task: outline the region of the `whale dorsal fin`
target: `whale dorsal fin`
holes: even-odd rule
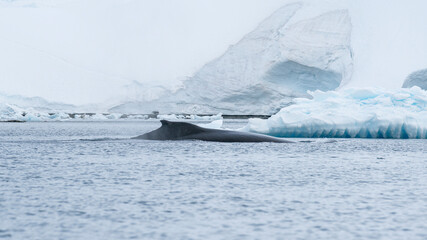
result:
[[[171,138],[181,138],[190,135],[201,133],[209,130],[206,129],[190,123],[186,122],[174,122],[166,120],[161,120],[161,125],[162,123],[161,129],[163,129],[163,134],[167,134]]]
[[[162,125],[162,126],[169,125],[172,123],[173,122],[171,122],[167,120],[160,120],[160,121]]]

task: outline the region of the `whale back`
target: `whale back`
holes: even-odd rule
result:
[[[172,122],[165,120],[160,120],[161,124],[162,124],[160,128],[148,133],[142,135],[137,137],[138,139],[155,140],[177,140],[186,139],[187,136],[204,133],[210,130],[190,123],[182,122]]]
[[[205,141],[226,142],[268,142],[289,143],[293,142],[287,140],[259,134],[246,132],[235,131],[215,129],[204,128],[190,123],[182,122],[172,122],[165,120],[161,120],[161,127],[151,132],[138,136],[132,139],[157,140],[201,140]]]

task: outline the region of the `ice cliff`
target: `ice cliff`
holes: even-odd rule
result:
[[[408,89],[402,89],[394,91],[388,91],[376,89],[347,89],[339,92],[335,91],[322,92],[318,90],[310,93],[313,99],[296,99],[294,105],[284,108],[267,120],[251,119],[244,130],[281,137],[328,138],[364,138],[427,139],[427,92],[417,87]]]
[[[294,3],[286,6],[278,10],[236,44],[232,46],[220,57],[208,63],[197,72],[194,76],[183,82],[183,87],[177,91],[168,93],[153,101],[131,102],[114,107],[110,111],[119,112],[137,111],[144,112],[150,112],[156,110],[161,112],[198,113],[218,113],[265,114],[274,113],[291,102],[293,98],[308,96],[306,91],[319,89],[324,91],[336,89],[349,81],[352,73],[352,53],[350,45],[352,27],[350,18],[347,10],[336,10],[327,12],[312,18],[290,22],[302,7],[303,3]]]

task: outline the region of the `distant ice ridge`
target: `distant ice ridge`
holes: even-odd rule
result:
[[[34,108],[24,109],[14,105],[2,103],[0,101],[0,121],[38,121],[58,119],[64,119],[68,118],[68,115],[62,114],[56,114],[50,115],[47,113],[38,111],[33,109]]]
[[[71,112],[76,111],[77,107],[73,105],[56,102],[52,102],[40,97],[26,97],[18,95],[11,95],[5,94],[0,92],[0,103],[7,104],[11,106],[14,106],[19,109],[32,109],[33,111],[46,112],[51,112],[66,111]]]
[[[427,139],[427,91],[423,90],[418,87],[407,89],[402,89],[394,91],[386,91],[378,89],[348,89],[340,91],[332,91],[324,92],[320,91],[310,92],[313,99],[295,99],[295,104],[285,108],[267,120],[251,119],[243,130],[281,137],[328,138],[366,138]]]
[[[91,120],[95,121],[112,120],[116,120],[121,118],[122,114],[104,114],[98,113],[88,114],[78,113],[80,114],[75,114],[69,111],[46,111],[38,110],[32,107],[28,108],[23,108],[15,105],[2,103],[0,101],[0,122],[9,121],[35,122],[46,121],[59,121],[82,120]]]
[[[168,120],[187,120],[206,121],[210,121],[223,120],[222,113],[221,113],[218,114],[210,116],[206,116],[190,115],[169,114],[165,115],[159,115],[158,114],[157,119]]]
[[[150,114],[132,114],[132,115],[117,113],[76,113],[71,110],[68,111],[64,110],[54,110],[41,107],[37,108],[29,107],[24,107],[2,102],[0,97],[0,122],[17,121],[27,122],[54,121],[98,121],[121,120],[137,120],[156,119],[179,120],[214,121],[205,127],[219,128],[222,123],[222,113],[216,115],[210,116],[186,115],[177,115],[173,114],[167,115],[159,115],[154,113]],[[18,96],[14,96],[22,103],[26,104],[25,98],[21,98]],[[38,100],[44,104],[45,100],[37,98],[29,98]]]

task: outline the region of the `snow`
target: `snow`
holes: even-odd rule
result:
[[[344,10],[328,12],[316,17],[299,21],[293,24],[287,24],[303,6],[302,2],[287,5],[279,9],[236,44],[232,46],[220,57],[210,62],[203,67],[191,78],[183,82],[184,87],[173,93],[168,92],[156,100],[125,103],[110,110],[121,112],[126,111],[149,112],[157,110],[161,112],[167,111],[190,113],[195,112],[208,114],[216,112],[250,114],[266,114],[275,112],[282,107],[288,105],[292,98],[306,96],[306,90],[332,90],[346,83],[350,80],[352,69],[352,55],[350,46],[351,32],[351,24],[348,11]]]
[[[295,104],[284,108],[278,113],[266,120],[256,119],[251,119],[248,124],[243,130],[271,135],[280,137],[335,138],[412,138],[427,139],[427,91],[423,90],[418,87],[390,91],[378,89],[347,89],[340,91],[332,91],[324,92],[320,91],[310,92],[312,99],[295,99]]]
[[[402,87],[405,88],[410,88],[414,86],[417,86],[425,90],[427,90],[427,69],[422,70],[418,71],[417,71],[408,76],[404,83]]]

